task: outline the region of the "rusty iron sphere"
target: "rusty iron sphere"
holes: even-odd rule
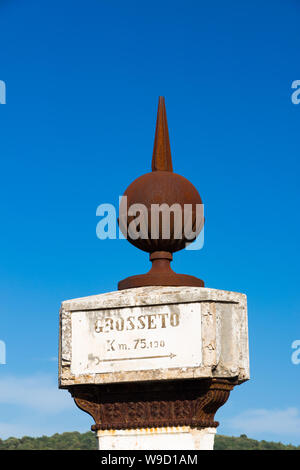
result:
[[[154,171],[143,175],[133,181],[125,191],[124,196],[127,196],[127,207],[125,204],[123,211],[127,211],[127,227],[124,215],[120,212],[119,224],[123,235],[127,237],[128,241],[138,248],[149,253],[160,251],[173,253],[185,248],[186,244],[192,242],[197,237],[203,227],[203,222],[196,232],[196,204],[202,204],[201,197],[193,184],[181,175],[168,171]],[[153,217],[158,220],[156,214],[154,217],[153,204],[167,204],[169,208],[174,204],[179,204],[182,210],[181,229],[180,238],[175,238],[174,225],[174,218],[171,214],[170,223],[170,236],[167,240],[162,237],[162,216],[159,216],[158,239],[151,238],[151,221]],[[147,208],[148,230],[147,237],[134,239],[130,237],[128,230],[128,226],[135,217],[128,215],[128,210],[132,205],[137,203],[142,204]],[[191,204],[192,212],[190,227],[197,233],[191,240],[190,233],[184,234],[184,204]]]

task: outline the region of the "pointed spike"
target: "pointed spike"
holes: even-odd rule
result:
[[[160,96],[159,98],[157,116],[155,136],[153,152],[152,163],[152,171],[173,171],[171,153],[169,138],[167,119],[164,97]]]

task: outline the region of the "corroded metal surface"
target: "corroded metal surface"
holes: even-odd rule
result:
[[[153,264],[152,268],[147,274],[130,277],[119,282],[118,289],[134,288],[142,286],[191,286],[204,287],[204,282],[196,277],[174,273],[170,266],[173,253],[185,248],[186,244],[195,240],[203,227],[204,219],[198,220],[196,216],[198,206],[202,205],[202,200],[196,188],[186,178],[173,172],[167,121],[164,97],[159,97],[156,128],[152,161],[152,172],[143,175],[135,180],[126,190],[124,194],[127,198],[126,203],[120,205],[119,224],[121,230],[128,241],[138,248],[151,254],[150,260]],[[146,209],[142,217],[147,218],[146,223],[141,225],[141,235],[138,239],[131,237],[128,228],[134,217],[128,214],[128,209],[136,204],[142,204]],[[173,205],[179,205],[181,209],[180,234],[174,219],[170,214],[170,231],[167,238],[164,236],[162,218]],[[155,219],[154,208],[158,206],[166,205],[160,216],[157,229],[158,235],[155,239],[151,231]],[[184,215],[187,205],[191,208],[191,229],[189,233]],[[143,233],[143,227],[146,227],[147,233]]]
[[[236,384],[236,380],[220,379],[203,379],[190,381],[172,382],[153,382],[146,384],[116,384],[108,386],[91,386],[74,386],[70,391],[78,407],[92,416],[95,422],[91,429],[95,431],[101,429],[128,429],[157,428],[173,426],[188,426],[195,428],[217,427],[219,423],[213,419],[216,412],[227,400],[231,391]]]

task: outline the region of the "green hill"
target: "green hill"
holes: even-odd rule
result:
[[[74,432],[67,432],[62,434],[55,434],[49,437],[45,436],[34,438],[26,436],[20,439],[11,437],[5,440],[0,440],[0,450],[93,450],[97,449],[96,436],[91,432],[84,433]],[[263,441],[259,441],[247,438],[246,434],[239,437],[233,437],[217,435],[215,439],[215,450],[300,450],[300,446],[285,445],[281,443]]]
[[[264,440],[259,441],[249,438],[244,434],[239,437],[232,437],[220,435],[216,435],[214,449],[217,450],[300,450],[300,446],[294,446],[290,444],[289,445],[285,445],[280,442],[268,442]]]

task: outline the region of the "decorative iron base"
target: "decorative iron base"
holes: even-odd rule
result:
[[[217,427],[219,423],[213,420],[216,412],[227,400],[230,393],[237,381],[230,379],[194,379],[186,380],[100,385],[75,385],[68,388],[78,407],[92,416],[95,422],[91,429],[95,431],[99,430],[153,428],[176,426],[189,426],[193,428],[200,428]]]
[[[149,272],[145,274],[131,276],[122,280],[118,284],[118,289],[121,290],[125,289],[149,286],[171,286],[178,287],[182,286],[193,287],[204,287],[204,281],[194,276],[183,274],[179,274],[173,271],[170,265],[172,259],[172,253],[163,251],[157,251],[150,254],[150,261],[152,262],[152,266]]]

